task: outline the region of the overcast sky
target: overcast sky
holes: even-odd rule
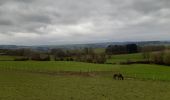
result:
[[[120,41],[135,41],[158,40],[170,40],[170,0],[0,0],[0,44],[6,44],[29,45],[50,45],[84,43],[106,42],[113,41],[117,42]]]

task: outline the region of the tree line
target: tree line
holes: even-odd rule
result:
[[[142,53],[143,57],[145,60],[150,62],[151,63],[165,65],[170,65],[170,51],[165,48],[167,47],[163,46],[145,46],[144,48],[143,46]]]
[[[49,60],[58,61],[75,61],[93,63],[105,63],[107,59],[111,57],[113,55],[119,54],[123,54],[136,53],[141,52],[145,61],[157,64],[163,64],[170,65],[170,52],[168,51],[166,51],[166,47],[161,45],[157,46],[158,45],[140,46],[139,46],[135,44],[129,44],[125,45],[110,45],[106,47],[105,52],[99,53],[95,52],[93,48],[72,49],[51,49],[47,51],[36,51],[29,49],[0,49],[0,53],[12,56],[18,56],[13,60],[18,61],[25,61],[29,60],[42,61],[51,61]]]
[[[109,55],[120,54],[126,54],[131,53],[135,53],[139,52],[138,46],[135,44],[129,44],[125,45],[110,45],[106,48],[105,53]]]
[[[3,50],[5,49],[0,49],[0,52],[2,52],[6,54],[7,55],[14,56],[18,56],[13,60],[18,61],[25,61],[29,60],[42,61],[48,61],[52,60],[57,61],[77,61],[81,62],[96,63],[105,63],[106,61],[106,57],[107,57],[105,53],[95,53],[93,49],[91,48],[84,48],[82,49],[77,49],[73,50],[65,49],[52,49],[48,51],[44,52],[36,51],[34,51],[30,49],[17,49],[13,50],[9,49]]]
[[[82,62],[95,63],[105,63],[106,61],[106,54],[104,53],[99,53],[93,52],[95,51],[91,48],[83,48],[83,49],[67,50],[57,49],[53,49],[52,48],[51,53],[54,57],[54,60],[57,61],[64,61],[62,60],[69,61],[78,61]]]

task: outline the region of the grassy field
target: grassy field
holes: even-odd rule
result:
[[[15,59],[15,57],[13,56],[7,56],[3,55],[5,56],[0,55],[0,61],[11,61]]]
[[[167,66],[143,64],[124,65],[119,65],[101,64],[95,64],[78,62],[74,62],[56,61],[58,62],[53,61],[49,61],[45,62],[37,61],[4,61],[6,62],[1,61],[0,64],[0,70],[8,71],[9,70],[27,71],[38,72],[44,72],[53,73],[61,71],[65,71],[82,72],[98,72],[98,73],[103,75],[104,72],[104,76],[111,77],[113,73],[119,72],[123,73],[126,77],[131,78],[143,79],[162,80],[170,80],[170,67]]]
[[[0,69],[9,70],[7,69],[12,70],[23,70],[40,71],[85,71],[83,72],[92,71],[111,71],[118,70],[119,68],[119,66],[116,66],[104,64],[94,64],[90,63],[76,62],[59,61],[4,61],[6,62],[1,61],[0,64]]]
[[[170,80],[170,67],[168,66],[155,65],[143,64],[135,64],[133,65],[126,65],[120,66],[120,72],[124,73],[127,77],[131,77],[135,78],[144,79],[159,80]]]
[[[115,64],[117,65],[105,64],[96,64],[77,62],[53,61],[43,61],[45,62],[37,61],[0,61],[0,100],[125,100],[129,99],[130,100],[169,100],[170,96],[170,67],[166,66],[156,65],[139,64],[127,65],[123,65]],[[125,76],[125,80],[116,80],[112,79],[113,73],[121,72]],[[139,57],[137,53],[136,60]],[[116,58],[124,58],[120,56]]]
[[[105,52],[105,48],[97,48],[93,50],[95,51],[93,52],[98,53],[104,53]]]
[[[125,81],[114,80],[110,78],[96,77],[92,77],[70,76],[60,76],[41,74],[34,73],[18,72],[8,71],[4,72],[0,71],[0,100],[128,100],[126,99],[133,100],[169,100],[170,96],[170,82],[155,81],[151,81],[147,80],[148,81],[136,80],[123,80]]]
[[[108,59],[107,62],[108,63],[114,63],[127,62],[128,60],[133,61],[144,60],[142,54],[141,53],[137,53],[135,54],[128,54],[114,55],[110,58],[112,59]]]

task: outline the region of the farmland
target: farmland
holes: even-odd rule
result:
[[[91,99],[98,100],[128,100],[126,99],[135,100],[167,100],[170,98],[169,94],[170,84],[170,67],[168,66],[149,64],[134,64],[130,65],[110,64],[96,64],[80,62],[68,61],[0,61],[0,100],[57,100],[93,100]],[[125,59],[129,59],[133,58],[134,60],[143,59],[139,54],[130,54],[126,55],[117,55],[112,57],[111,60],[116,62],[117,61]],[[119,80],[112,80],[113,73],[118,73],[118,72],[122,73],[125,78],[123,81]],[[5,59],[11,59],[9,56]]]
[[[105,76],[112,77],[112,74],[117,72],[121,72],[122,73],[128,77],[132,78],[149,79],[166,80],[170,80],[170,67],[158,65],[137,64],[129,65],[120,65],[102,64],[95,64],[78,62],[74,62],[56,61],[58,62],[52,61],[43,62],[33,61],[23,61],[19,62],[15,61],[7,61],[3,62],[0,62],[0,69],[6,71],[10,70],[25,71],[40,72],[55,73],[64,71],[83,72],[98,72],[99,74],[103,74],[103,72]]]
[[[118,80],[114,80],[111,78],[97,77],[93,77],[71,76],[61,76],[44,74],[34,73],[25,72],[19,71],[21,72],[11,71],[2,71],[1,69],[0,76],[0,99],[3,100],[50,100],[93,100],[91,99],[100,100],[116,100],[114,99],[125,100],[129,99],[132,100],[168,100],[170,92],[169,93],[170,86],[170,82],[146,80],[145,81],[141,80],[126,80],[122,81]]]
[[[133,54],[125,54],[115,55],[111,56],[111,58],[107,60],[107,63],[114,63],[127,62],[127,60],[134,61],[143,60],[143,57],[141,53],[137,53]]]
[[[10,69],[17,70],[24,70],[41,71],[113,71],[111,70],[119,68],[120,67],[111,65],[103,64],[93,64],[89,63],[75,62],[59,61],[48,61],[44,62],[38,61],[6,61],[4,62],[0,62],[0,68],[5,70],[6,68],[6,70]]]
[[[0,61],[10,61],[14,60],[15,57],[13,56],[0,56]]]
[[[170,0],[87,0],[0,0],[0,83],[0,100],[170,100],[170,37],[170,8]]]

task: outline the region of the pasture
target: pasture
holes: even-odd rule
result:
[[[67,72],[65,71],[72,72],[88,72],[97,73],[97,75],[111,77],[113,73],[115,73],[119,72],[125,74],[123,75],[129,78],[142,79],[161,80],[170,80],[170,67],[161,65],[147,64],[140,64],[124,65],[120,65],[102,64],[96,64],[79,62],[75,62],[59,61],[44,61],[46,62],[38,61],[4,61],[6,62],[1,61],[0,64],[0,70],[9,71],[7,70],[16,71],[35,72],[53,73],[62,72]]]
[[[127,62],[128,60],[131,61],[135,61],[144,60],[142,54],[143,53],[136,53],[134,54],[124,54],[116,55],[112,55],[110,59],[107,60],[107,63],[116,63]]]
[[[128,100],[126,99],[135,100],[168,100],[170,97],[170,76],[169,71],[170,73],[170,67],[166,66],[137,64],[131,65],[120,65],[98,64],[94,64],[78,62],[51,61],[42,62],[40,61],[0,61],[0,100]],[[125,77],[125,80],[113,80],[112,75],[118,72],[122,73]]]
[[[0,55],[0,61],[12,61],[16,58],[13,56]]]
[[[95,48],[94,51],[96,53],[104,53],[105,52],[105,48]]]
[[[145,80],[146,81],[138,80],[125,80],[121,81],[117,80],[114,80],[110,78],[98,77],[93,77],[71,76],[60,76],[44,74],[35,73],[8,71],[0,71],[0,99],[3,100],[128,100],[126,99],[133,100],[168,100],[170,97],[170,90],[169,92],[170,86],[170,82],[157,81]]]

